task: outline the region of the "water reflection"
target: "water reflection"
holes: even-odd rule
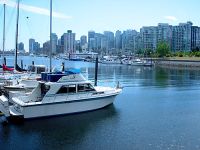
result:
[[[116,98],[114,105],[95,111],[80,114],[35,120],[31,120],[22,124],[10,124],[7,126],[0,125],[0,144],[3,149],[92,149],[146,149],[150,150],[161,149],[190,149],[195,150],[200,149],[200,118],[200,95],[198,94],[200,90],[200,70],[198,69],[163,67],[141,67],[121,65],[108,65],[100,64],[99,67],[98,85],[115,85],[116,81],[120,81],[121,85],[124,86],[123,92]],[[78,62],[70,62],[66,61],[66,67],[71,67],[75,66],[81,69],[89,79],[94,80],[94,63]]]
[[[70,115],[39,119],[26,121],[20,124],[10,124],[6,126],[0,126],[0,131],[4,133],[0,135],[0,145],[6,149],[46,149],[57,149],[58,144],[60,148],[70,149],[79,147],[85,138],[91,134],[97,134],[92,136],[98,136],[98,132],[93,132],[104,124],[105,124],[111,120],[117,122],[117,116],[119,115],[114,105],[111,105],[106,108],[90,112],[83,113]],[[19,143],[16,145],[12,143]],[[25,145],[22,143],[25,142]]]
[[[165,86],[177,86],[181,87],[188,86],[192,86],[199,85],[200,75],[200,70],[193,68],[187,69],[189,68],[185,68],[169,67],[157,67],[155,71],[156,75],[156,77],[155,79],[158,84],[161,84]]]

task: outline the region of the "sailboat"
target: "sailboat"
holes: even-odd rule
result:
[[[14,66],[15,64],[15,70],[21,72],[26,71],[28,71],[24,69],[19,67],[17,63],[17,59],[18,45],[18,32],[19,18],[19,0],[18,0],[17,7],[17,14],[16,29],[16,39],[15,43],[16,41],[15,46],[15,61]]]
[[[0,85],[0,89],[3,90],[5,86],[9,86],[12,85],[17,82],[23,78],[31,77],[29,76],[31,75],[27,72],[23,72],[26,71],[26,70],[19,67],[17,63],[17,59],[18,43],[18,30],[19,14],[19,0],[18,0],[17,7],[17,13],[16,28],[15,49],[15,55],[14,64],[14,68],[13,68],[6,66],[6,63],[4,55],[5,41],[5,5],[7,4],[4,4],[4,24],[3,41],[3,60],[4,62],[2,64],[3,73],[0,77],[1,84]]]
[[[4,115],[5,117],[10,118],[20,118],[25,119],[43,117],[59,115],[77,113],[99,109],[112,104],[116,96],[123,90],[119,87],[113,88],[109,87],[93,86],[90,81],[86,80],[80,72],[79,70],[75,69],[64,71],[65,72],[53,73],[51,70],[51,59],[50,60],[50,72],[42,73],[42,80],[38,82],[37,88],[34,88],[32,92],[28,92],[15,94],[12,98],[13,104],[10,105],[9,98],[4,95],[0,96],[0,110]],[[52,0],[50,2],[50,36],[51,34],[52,10]],[[51,42],[51,35],[50,40]],[[50,53],[50,59],[51,55]]]
[[[1,66],[4,72],[5,71],[13,71],[14,69],[14,68],[6,66],[6,60],[4,52],[5,54],[5,14],[6,4],[4,4],[3,7],[4,11],[3,24],[3,55],[2,66]]]

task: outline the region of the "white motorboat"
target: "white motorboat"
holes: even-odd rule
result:
[[[92,86],[91,82],[85,79],[79,72],[71,70],[63,73],[53,74],[55,73],[42,73],[42,81],[38,81],[38,86],[32,90],[34,91],[28,92],[19,92],[13,95],[12,99],[13,103],[10,105],[8,97],[4,95],[0,96],[0,110],[6,117],[10,118],[17,117],[26,119],[31,118],[44,117],[58,115],[68,114],[94,110],[102,108],[108,105],[112,104],[116,96],[121,92],[121,88],[102,87],[96,86],[97,87]]]
[[[131,61],[131,65],[136,66],[153,66],[154,65],[152,61],[152,60],[143,59],[135,58],[137,59],[134,59]]]
[[[121,61],[122,64],[127,65],[131,65],[132,62],[131,61],[129,58],[123,58]]]
[[[136,66],[143,66],[144,64],[143,60],[142,60],[138,58],[135,59],[134,58],[131,62],[131,65]]]
[[[104,56],[103,59],[100,60],[101,63],[106,64],[121,64],[121,60],[117,57],[119,56]]]

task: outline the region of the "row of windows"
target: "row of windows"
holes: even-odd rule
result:
[[[58,90],[57,94],[68,93],[76,93],[76,85],[75,84],[73,85],[67,85],[63,86]],[[82,92],[91,91],[95,91],[95,90],[91,84],[81,84],[77,85],[77,92]]]

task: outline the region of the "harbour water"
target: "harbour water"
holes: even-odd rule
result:
[[[113,65],[99,64],[98,85],[103,85],[116,86],[118,80],[124,88],[122,93],[115,99],[114,104],[99,110],[77,114],[30,120],[17,124],[0,125],[0,146],[2,150],[13,149],[66,149],[84,149],[88,150],[101,149],[123,149],[151,150],[163,149],[176,150],[196,150],[200,149],[200,73],[200,69],[178,68],[141,67],[122,65]],[[65,61],[65,66],[71,68],[71,67],[80,68],[86,77],[90,80],[94,80],[94,63]],[[40,57],[23,57],[23,64],[31,64],[32,60],[37,64],[44,64],[48,65],[48,58]],[[59,66],[63,60],[53,60],[53,65]],[[8,65],[12,65],[12,58],[7,58]]]

